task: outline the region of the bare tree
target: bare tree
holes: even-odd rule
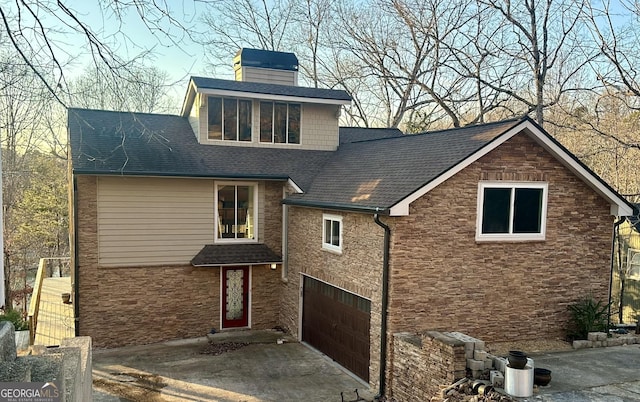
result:
[[[525,106],[525,113],[533,113],[537,122],[542,125],[545,121],[544,114],[545,109],[559,102],[563,94],[576,90],[575,75],[595,56],[587,54],[578,37],[582,13],[586,3],[582,0],[527,0],[515,3],[498,0],[478,0],[480,4],[498,12],[505,22],[504,27],[505,33],[495,37],[505,40],[499,44],[502,57],[507,57],[517,61],[520,71],[529,71],[528,86],[523,80],[515,80],[515,85],[504,87],[489,81],[482,81],[495,90],[505,93]]]
[[[201,18],[208,30],[201,35],[200,41],[205,47],[210,62],[214,68],[221,65],[228,66],[233,56],[240,48],[247,47],[279,51],[289,51],[295,40],[292,33],[294,1],[288,0],[269,1],[265,0],[220,0],[210,3]]]
[[[70,103],[73,107],[151,113],[167,113],[174,110],[179,106],[177,101],[169,96],[169,88],[174,84],[169,81],[167,72],[161,70],[156,67],[136,67],[122,73],[126,76],[125,80],[113,80],[113,76],[103,67],[91,66],[80,76],[69,83],[69,91]]]
[[[622,99],[633,99],[633,103],[627,107],[637,109],[636,99],[640,97],[640,56],[637,51],[640,44],[640,38],[638,34],[640,19],[640,3],[636,0],[621,0],[615,1],[605,0],[599,3],[590,3],[585,10],[591,34],[596,46],[600,52],[601,57],[593,61],[591,65],[598,79],[611,94],[617,93],[623,95]],[[621,10],[626,16],[620,15]]]
[[[14,221],[14,211],[29,184],[31,173],[29,166],[31,153],[43,144],[45,132],[42,125],[47,119],[47,111],[51,110],[54,97],[34,74],[29,65],[16,63],[12,54],[6,53],[0,55],[0,131],[2,150],[3,205],[4,257],[5,297],[4,306],[12,306],[11,290],[15,287],[15,275],[25,270],[25,256],[28,251],[20,248],[15,241],[15,234],[18,227]]]
[[[146,28],[161,41],[177,46],[190,35],[190,29],[174,17],[176,10],[171,9],[167,2],[140,0],[99,2],[106,17],[115,20],[115,33],[104,35],[84,22],[81,13],[75,8],[59,1],[47,0],[31,0],[0,4],[0,21],[3,37],[15,52],[21,64],[27,65],[59,103],[67,105],[66,95],[67,81],[66,66],[69,61],[80,56],[74,51],[85,48],[93,65],[102,66],[114,76],[124,80],[128,75],[120,73],[130,70],[136,61],[149,57],[153,49],[142,49],[138,55],[129,55],[126,59],[121,57],[116,49],[128,44],[130,49],[135,49],[135,40],[127,36],[122,30],[123,17],[129,13],[137,15]],[[85,44],[71,50],[66,40],[71,35]]]

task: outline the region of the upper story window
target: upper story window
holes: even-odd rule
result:
[[[544,240],[545,236],[548,184],[540,182],[483,182],[479,183],[476,240],[483,241],[515,241]]]
[[[632,249],[628,249],[627,268],[627,274],[628,278],[636,280],[640,280],[640,250]]]
[[[244,141],[251,141],[252,135],[252,129],[251,125],[252,119],[252,101],[244,99],[227,98],[208,96],[208,139],[213,140]]]
[[[218,182],[216,186],[215,192],[217,208],[216,213],[216,242],[243,240],[256,240],[257,204],[257,193],[255,184],[235,183]]]
[[[323,236],[322,245],[323,249],[326,249],[331,251],[340,252],[342,251],[342,217],[340,216],[325,214],[323,214]]]
[[[276,102],[260,101],[260,142],[298,144],[300,143],[300,134],[301,104],[295,104]]]

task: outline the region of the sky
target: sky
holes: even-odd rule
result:
[[[176,82],[174,96],[182,97],[190,75],[208,75],[202,46],[196,43],[181,29],[171,25],[166,17],[159,17],[149,13],[139,14],[135,8],[129,7],[123,15],[117,16],[112,8],[101,6],[100,0],[70,0],[66,5],[75,13],[79,20],[88,25],[101,41],[108,43],[123,59],[130,59],[146,51],[152,51],[152,56],[144,58],[145,64],[155,66],[167,72],[170,77],[170,82]],[[73,60],[65,69],[65,74],[69,80],[80,74],[91,64],[86,37],[79,33],[68,33],[60,36],[59,44]],[[191,0],[164,0],[171,17],[186,28],[196,32],[203,30],[198,18],[205,8],[205,3]],[[232,61],[229,59],[229,70],[224,78],[232,78]],[[160,22],[157,30],[152,22],[157,20]],[[113,4],[109,0],[102,3]],[[144,20],[149,21],[145,26]],[[57,21],[51,20],[57,25]]]

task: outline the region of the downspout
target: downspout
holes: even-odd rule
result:
[[[377,399],[385,395],[386,371],[387,337],[388,301],[388,294],[389,284],[388,285],[389,274],[390,235],[391,231],[389,227],[380,221],[378,213],[374,214],[374,221],[376,224],[384,229],[383,262],[382,284],[381,333],[380,367],[379,380],[379,392],[375,399]]]
[[[615,248],[615,244],[617,236],[618,231],[618,227],[625,221],[625,217],[620,217],[620,219],[614,223],[613,228],[613,232],[611,248],[611,262],[609,287],[608,302],[607,327],[607,334],[609,334],[609,330],[611,325],[611,309],[612,297],[613,275],[614,266]]]
[[[73,280],[74,284],[74,295],[73,299],[74,311],[74,321],[75,335],[76,337],[80,336],[79,319],[79,276],[78,253],[78,225],[77,210],[78,206],[77,195],[77,179],[75,175],[72,175],[72,184],[73,188],[72,192],[73,218],[73,264],[74,276]]]

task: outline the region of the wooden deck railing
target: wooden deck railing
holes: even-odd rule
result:
[[[69,276],[70,272],[67,270],[63,270],[60,264],[63,261],[67,262],[71,259],[68,257],[55,257],[51,258],[41,258],[39,261],[38,270],[36,276],[28,312],[29,334],[29,344],[33,345],[35,340],[39,309],[41,300],[42,286],[44,279],[53,276]],[[49,264],[54,261],[58,262],[58,270],[54,271]]]

